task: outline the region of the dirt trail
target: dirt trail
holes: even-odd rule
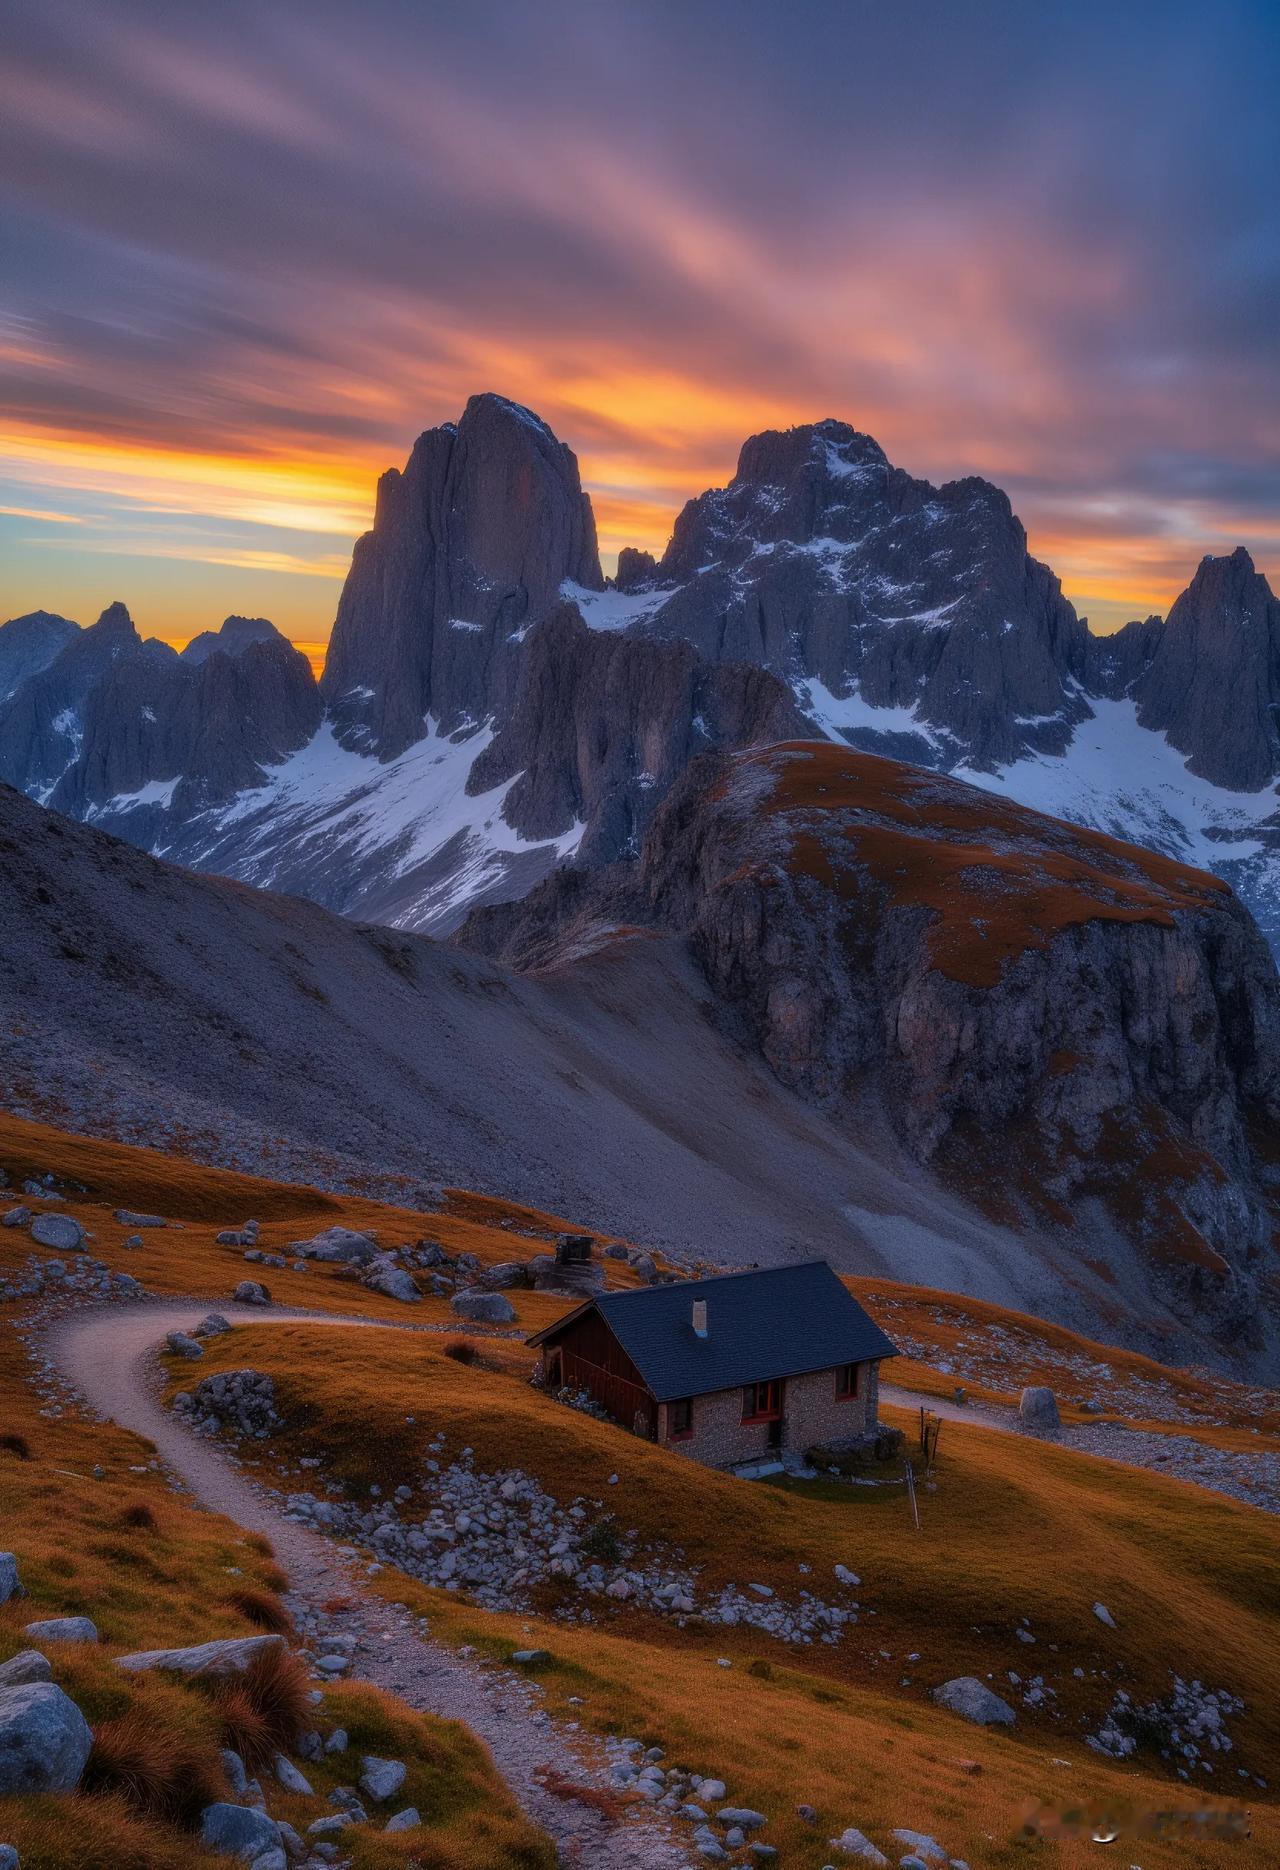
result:
[[[525,1811],[554,1839],[566,1870],[684,1870],[692,1858],[654,1811],[640,1806],[618,1823],[587,1804],[549,1794],[537,1776],[548,1769],[580,1785],[605,1787],[609,1775],[603,1751],[585,1735],[566,1735],[539,1709],[536,1691],[506,1672],[477,1668],[423,1634],[414,1620],[364,1587],[359,1566],[339,1558],[334,1545],[286,1518],[216,1445],[190,1434],[157,1398],[153,1357],[167,1331],[190,1328],[206,1308],[196,1300],[140,1306],[100,1308],[63,1318],[45,1337],[47,1354],[95,1412],[151,1439],[163,1461],[204,1505],[269,1538],[291,1580],[292,1596],[314,1614],[337,1596],[352,1600],[341,1626],[361,1639],[352,1672],[399,1696],[412,1707],[462,1722],[487,1744],[497,1767]],[[383,1321],[298,1311],[270,1310],[222,1304],[218,1308],[231,1322],[259,1325],[297,1321],[348,1328],[377,1328]]]

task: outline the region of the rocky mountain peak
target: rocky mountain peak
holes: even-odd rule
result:
[[[80,633],[78,624],[46,610],[38,610],[0,624],[0,701],[4,700],[23,683],[49,665],[69,642]]]
[[[1165,733],[1172,745],[1187,756],[1193,772],[1231,790],[1252,791],[1269,783],[1280,770],[1280,737],[1275,716],[1280,703],[1280,604],[1244,547],[1226,556],[1205,556],[1187,590],[1176,601],[1154,643],[1149,664],[1133,688],[1142,724]]]
[[[109,604],[102,612],[94,624],[84,632],[84,638],[100,642],[108,641],[120,644],[141,642],[136,627],[124,602],[117,600]]]
[[[590,502],[583,492],[576,458],[533,413],[502,396],[486,394],[470,398],[460,422],[427,431],[416,442],[404,470],[385,474],[379,484],[374,529],[357,542],[329,649],[321,688],[343,744],[389,759],[422,737],[428,716],[448,728],[485,717],[508,681],[511,645],[558,601],[562,583],[597,591],[603,584]]]
[[[284,640],[274,625],[267,619],[232,615],[227,617],[217,631],[210,630],[201,632],[190,640],[181,653],[183,661],[192,665],[199,665],[210,655],[218,651],[233,656],[242,654],[253,643]]]

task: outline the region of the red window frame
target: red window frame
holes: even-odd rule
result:
[[[693,1397],[673,1400],[668,1406],[668,1440],[682,1440],[690,1438],[693,1433]]]
[[[855,1362],[836,1368],[836,1400],[855,1400],[860,1392],[860,1366]]]
[[[783,1402],[783,1384],[781,1379],[773,1379],[746,1385],[744,1389],[742,1421],[746,1423],[775,1421],[781,1418]]]

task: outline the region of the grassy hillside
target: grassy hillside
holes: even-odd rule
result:
[[[429,1505],[428,1444],[443,1436],[442,1464],[471,1448],[477,1469],[517,1469],[697,1573],[700,1589],[764,1584],[786,1603],[804,1589],[831,1596],[837,1563],[858,1574],[859,1619],[838,1645],[788,1646],[768,1635],[593,1598],[590,1624],[562,1616],[581,1607],[567,1582],[537,1584],[523,1608],[490,1612],[387,1567],[367,1586],[427,1616],[436,1637],[498,1659],[535,1646],[551,1656],[535,1669],[550,1709],[596,1732],[630,1734],[728,1782],[732,1799],[764,1810],[782,1864],[812,1870],[834,1860],[828,1838],[855,1823],[896,1861],[893,1826],[930,1833],[975,1867],[1094,1864],[1097,1844],[1020,1836],[1024,1817],[1042,1807],[1128,1814],[1118,1861],[1157,1870],[1228,1864],[1254,1870],[1280,1862],[1280,1808],[1268,1788],[1280,1765],[1278,1529],[1274,1518],[1173,1479],[961,1423],[946,1423],[933,1491],[921,1493],[923,1530],[914,1532],[901,1489],[821,1481],[748,1484],[705,1470],[531,1390],[523,1333],[557,1314],[564,1301],[517,1290],[518,1333],[472,1336],[481,1357],[469,1366],[444,1353],[458,1327],[439,1298],[409,1308],[370,1293],[332,1268],[264,1273],[280,1302],[438,1329],[349,1333],[308,1322],[241,1326],[168,1374],[173,1391],[217,1370],[252,1366],[272,1373],[284,1426],[276,1440],[245,1448],[265,1482],[289,1491],[339,1483],[353,1502],[410,1485],[409,1520]],[[117,1650],[251,1631],[275,1613],[284,1580],[262,1543],[175,1497],[139,1438],[63,1410],[13,1330],[24,1308],[0,1309],[1,1543],[18,1551],[32,1599],[0,1610],[0,1660],[24,1646],[20,1627],[33,1617],[87,1612],[97,1619],[107,1652],[59,1651],[55,1672],[99,1723],[136,1717],[190,1773],[214,1771],[227,1714],[195,1688],[116,1677],[107,1658]],[[320,1194],[2,1120],[0,1163],[15,1180],[36,1169],[65,1178],[68,1210],[96,1235],[92,1251],[155,1291],[213,1301],[259,1271],[213,1235],[256,1215],[267,1251],[335,1222],[375,1228],[385,1243],[428,1237],[491,1262],[543,1252],[555,1218],[456,1193],[439,1216]],[[891,1376],[949,1394],[967,1357],[1002,1398],[1041,1375],[1077,1410],[1090,1381],[1076,1367],[1107,1365],[1141,1421],[1169,1421],[1207,1437],[1275,1431],[1244,1391],[1121,1353],[1018,1314],[880,1280],[853,1283],[872,1310],[912,1343]],[[415,1860],[446,1870],[544,1864],[546,1847],[518,1813],[468,1735],[353,1684],[326,1691],[326,1713],[408,1759],[434,1827]],[[22,1848],[24,1870],[87,1870],[105,1861],[139,1870],[212,1870],[166,1812],[130,1814],[107,1783],[89,1794],[0,1810],[0,1834]],[[1139,1702],[1167,1695],[1173,1673],[1241,1696],[1245,1711],[1228,1722],[1235,1749],[1187,1786],[1149,1746],[1119,1763],[1085,1745],[1120,1687]],[[928,1690],[957,1674],[983,1676],[1018,1709],[1013,1731],[979,1729],[934,1706]],[[1142,1813],[1247,1812],[1245,1841],[1140,1834]],[[183,1226],[145,1231],[142,1250],[127,1250],[115,1206],[154,1211]],[[370,1833],[359,1840],[359,1868],[413,1862],[405,1844]],[[25,1232],[0,1229],[0,1276],[34,1251]],[[1054,1692],[1045,1707],[1024,1705],[1025,1685],[1038,1673]]]

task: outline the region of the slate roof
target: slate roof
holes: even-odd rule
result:
[[[844,1286],[826,1261],[819,1261],[599,1295],[527,1340],[534,1346],[558,1337],[570,1322],[594,1308],[604,1318],[657,1401],[662,1402],[899,1354],[893,1344]],[[708,1302],[708,1334],[700,1340],[692,1328],[692,1305],[699,1298]]]

